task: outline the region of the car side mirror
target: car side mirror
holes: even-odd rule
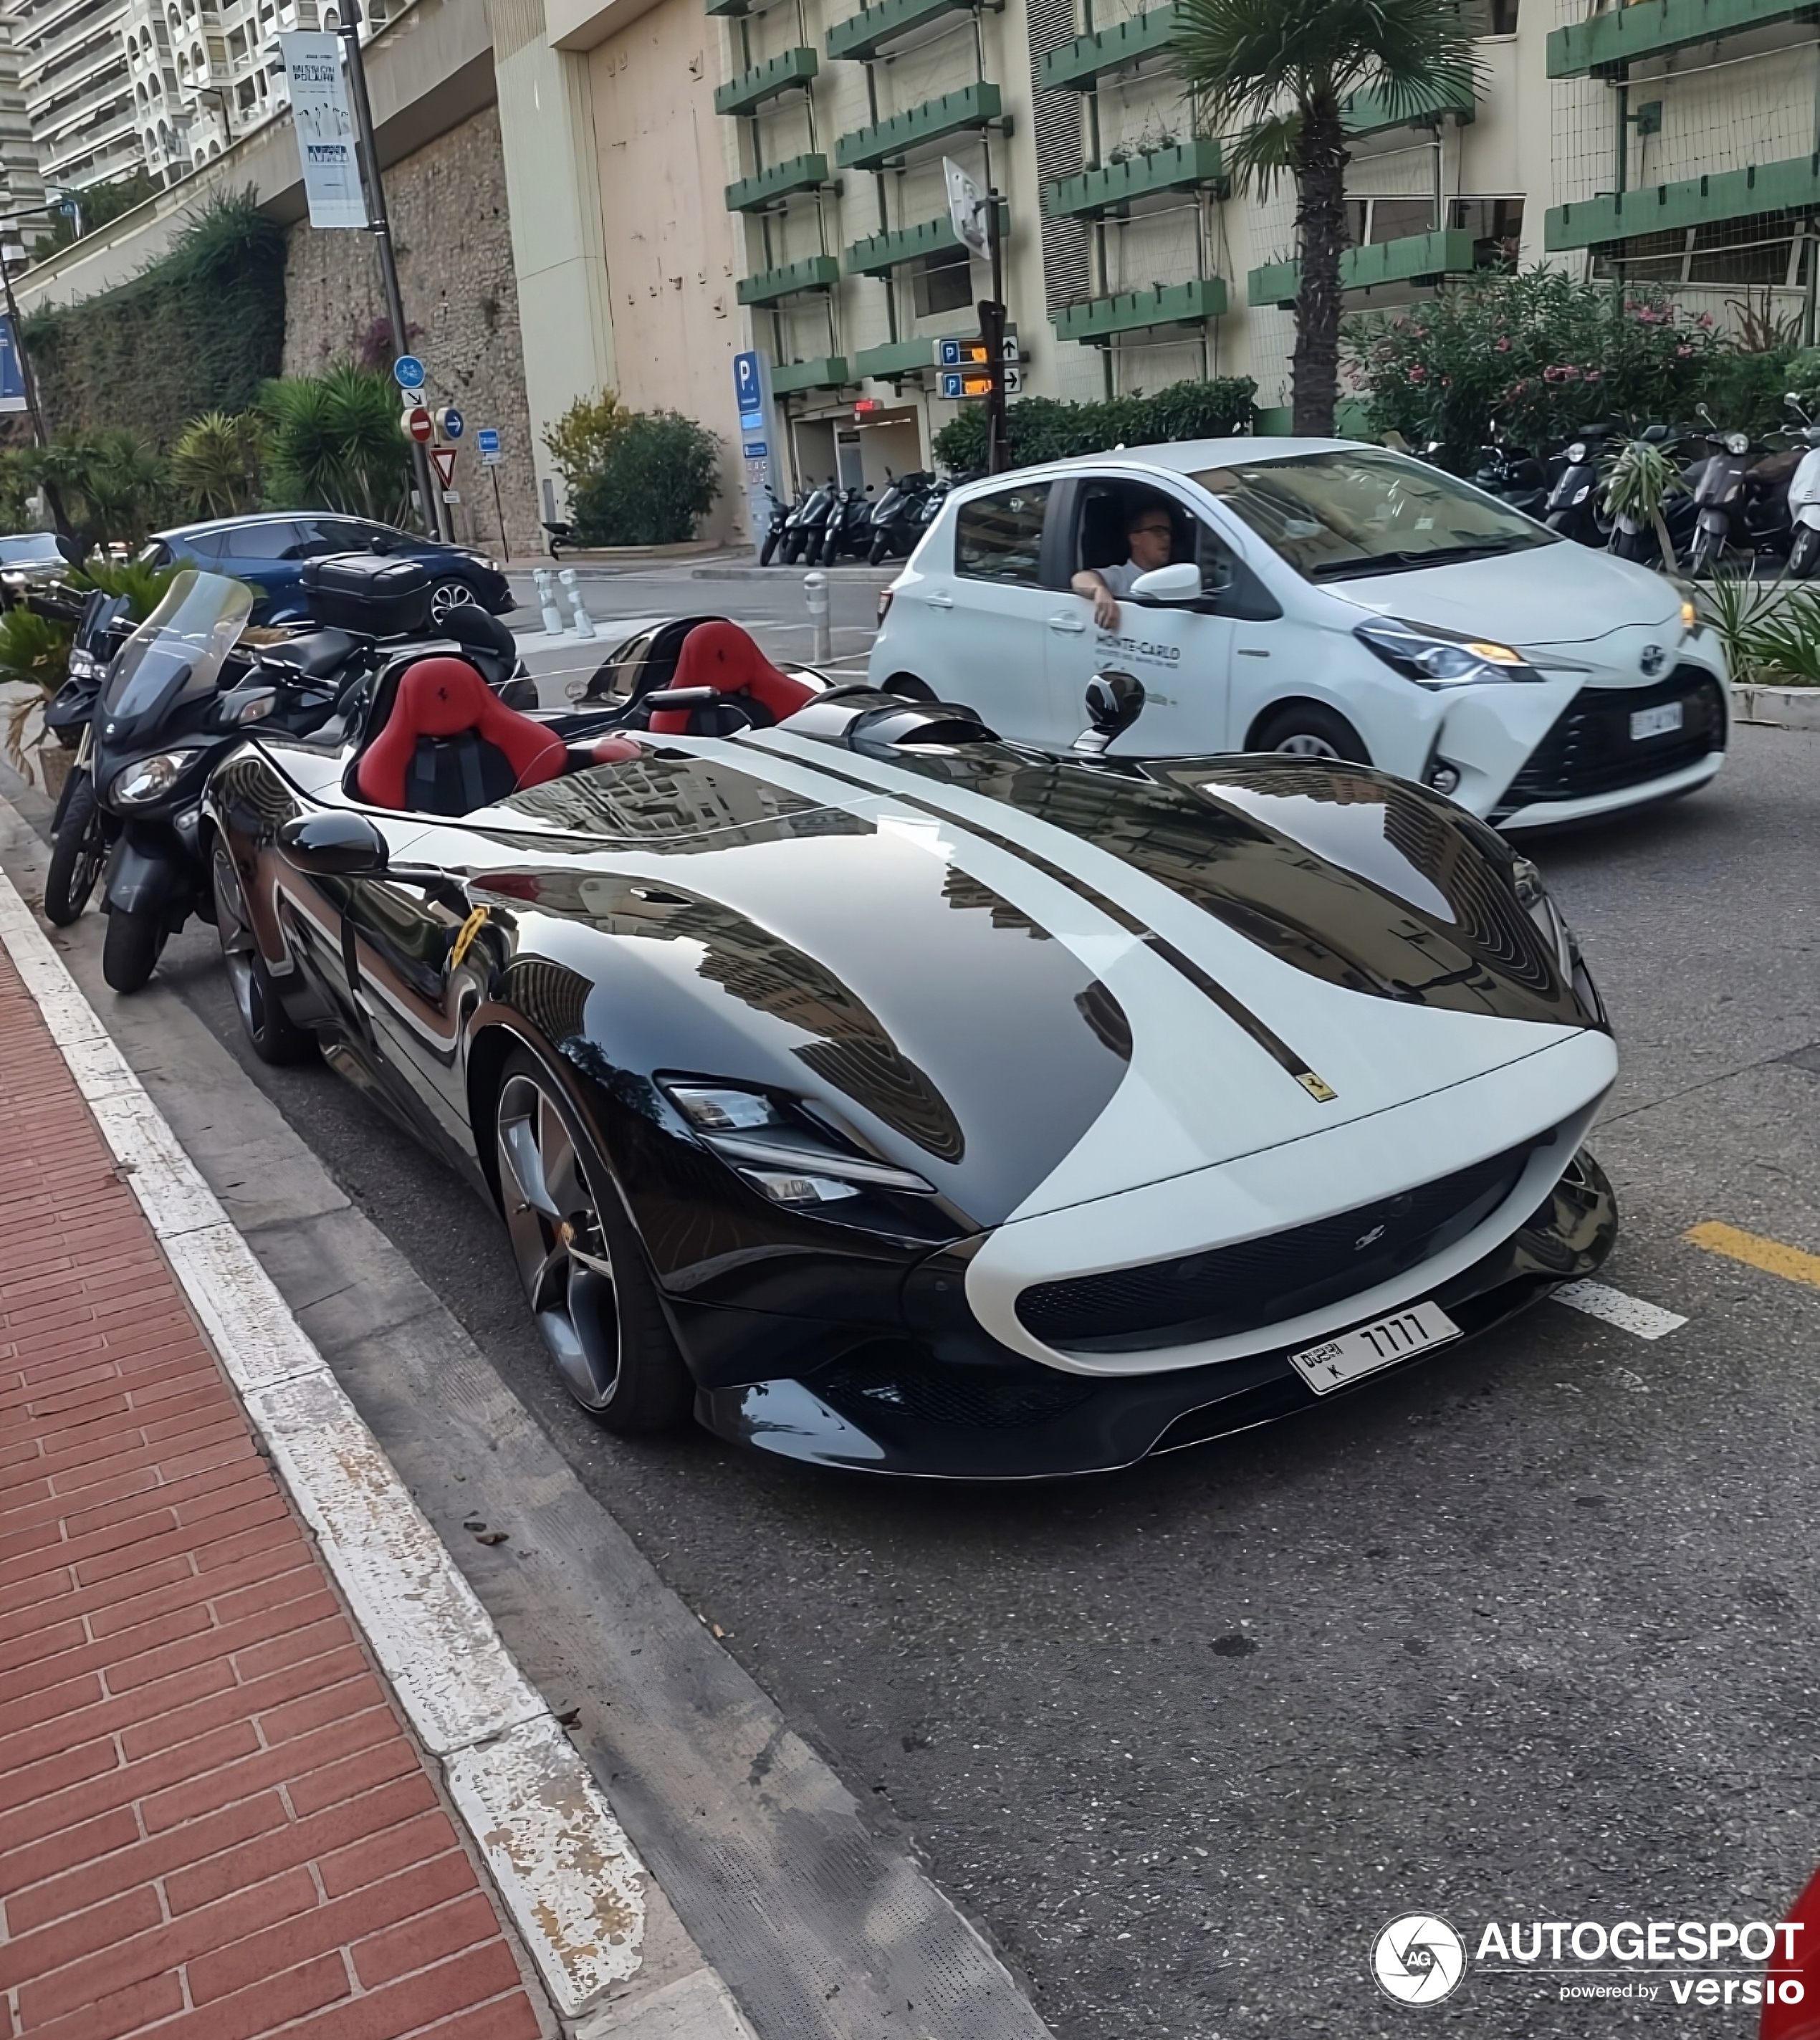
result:
[[[348,812],[333,812],[293,818],[280,825],[276,839],[280,851],[298,869],[313,876],[377,877],[386,872],[390,858],[386,839],[376,825],[364,816]]]
[[[1130,727],[1141,712],[1147,696],[1142,683],[1135,676],[1119,670],[1097,673],[1088,683],[1085,699],[1089,728],[1075,741],[1074,751],[1090,755],[1102,754],[1114,740]]]
[[[1131,592],[1133,597],[1142,602],[1163,605],[1175,605],[1197,601],[1203,593],[1201,568],[1193,562],[1176,562],[1142,574],[1133,581]]]

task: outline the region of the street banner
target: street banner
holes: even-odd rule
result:
[[[0,413],[25,412],[28,407],[25,386],[23,367],[10,318],[0,317]]]
[[[989,256],[987,200],[975,180],[953,159],[943,157],[942,166],[948,193],[950,223],[956,238],[975,257],[985,261]]]
[[[342,72],[341,40],[337,34],[299,31],[280,33],[279,38],[289,84],[291,105],[297,135],[310,224],[316,228],[366,228],[369,223],[356,148],[355,130]]]

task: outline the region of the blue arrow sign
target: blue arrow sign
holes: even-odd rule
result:
[[[459,439],[465,431],[465,420],[459,409],[452,406],[444,407],[441,415],[442,428],[447,436],[451,440]]]
[[[422,389],[426,379],[426,371],[422,360],[413,355],[406,354],[398,357],[394,363],[394,371],[395,379],[402,388],[414,390]]]

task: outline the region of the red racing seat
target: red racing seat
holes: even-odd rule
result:
[[[665,683],[665,691],[706,686],[725,695],[741,697],[741,705],[756,710],[751,720],[767,725],[784,720],[815,698],[813,689],[782,672],[767,660],[750,634],[733,623],[718,620],[702,622],[685,638],[672,677]],[[648,725],[653,733],[675,735],[690,733],[693,711],[681,708],[654,710]]]
[[[354,780],[362,797],[390,809],[448,815],[463,814],[562,775],[569,762],[565,745],[550,728],[506,706],[489,689],[478,670],[459,659],[443,656],[425,658],[408,668],[399,681],[390,714],[357,762]]]

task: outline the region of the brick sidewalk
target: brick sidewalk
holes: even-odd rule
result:
[[[282,2030],[287,2040],[531,2040],[542,2030],[493,1907],[375,1669],[187,1307],[150,1229],[10,961],[0,950],[0,1991],[8,2034],[51,2040],[249,2040]]]

